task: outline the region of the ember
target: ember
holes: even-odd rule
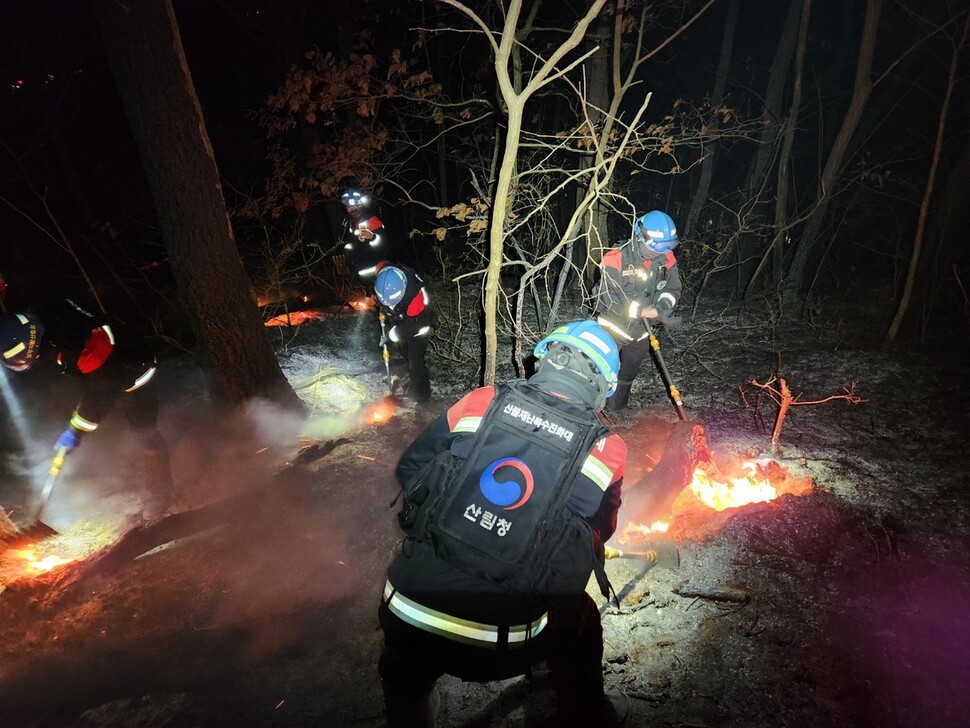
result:
[[[0,552],[0,593],[6,586],[22,579],[34,579],[50,572],[58,567],[82,561],[94,553],[116,541],[118,537],[118,531],[115,525],[109,522],[82,521],[75,524],[68,530],[40,541],[28,548],[11,548]]]
[[[314,320],[319,320],[325,318],[325,313],[318,309],[308,309],[305,310],[283,313],[273,317],[264,322],[264,326],[268,327],[287,326],[285,327],[297,326],[307,321]]]
[[[354,310],[359,311],[369,310],[375,306],[375,299],[370,296],[356,298],[348,302],[348,303]]]
[[[396,415],[397,406],[393,397],[388,396],[373,404],[365,406],[361,411],[359,418],[360,424],[382,424],[387,422]]]
[[[12,556],[20,559],[25,562],[24,567],[28,573],[38,574],[46,572],[58,566],[72,562],[76,560],[75,558],[66,558],[54,555],[38,557],[33,549],[24,549],[22,550],[13,550]]]

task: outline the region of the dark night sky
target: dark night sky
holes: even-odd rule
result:
[[[17,294],[19,280],[49,287],[58,270],[68,274],[59,284],[78,283],[71,260],[26,218],[27,214],[47,226],[37,195],[45,195],[69,236],[83,229],[82,215],[76,213],[50,131],[57,129],[76,168],[96,221],[110,220],[122,233],[127,253],[144,264],[163,255],[152,227],[151,205],[128,126],[102,52],[89,2],[41,1],[29,4],[6,3],[0,11],[0,175],[0,208],[0,268]],[[265,171],[262,133],[248,115],[276,88],[287,66],[279,44],[271,42],[275,5],[248,0],[173,0],[185,49],[230,202],[236,189],[247,190]],[[872,108],[885,108],[899,122],[881,126],[870,145],[899,150],[918,169],[925,169],[939,102],[939,79],[948,62],[948,50],[926,46],[898,67],[897,73],[872,95]],[[727,2],[721,2],[644,70],[644,87],[656,92],[651,112],[662,116],[676,97],[699,103],[712,85]],[[347,34],[366,27],[378,34],[378,47],[389,48],[403,41],[409,25],[434,23],[433,3],[363,0],[352,7],[313,1],[303,27],[303,47],[337,48]],[[757,91],[763,87],[787,3],[766,1],[742,3],[728,100],[748,114],[757,106]],[[856,38],[865,4],[862,0],[815,0],[810,62],[810,78],[837,77],[824,101],[842,98],[850,91]],[[882,68],[912,41],[915,24],[887,2],[880,31],[876,67]],[[966,122],[967,102],[962,96],[954,103],[954,123]],[[819,162],[812,138],[803,161],[806,169]],[[454,67],[477,60],[457,53]],[[811,87],[805,104],[815,105]],[[25,183],[25,169],[35,190]]]

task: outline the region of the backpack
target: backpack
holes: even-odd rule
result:
[[[590,526],[567,505],[572,486],[584,460],[596,442],[610,433],[592,410],[550,405],[531,395],[520,381],[500,386],[472,441],[461,443],[467,453],[455,453],[456,443],[425,466],[405,487],[403,506],[397,518],[411,539],[433,544],[436,555],[468,573],[523,589],[557,591],[550,584],[549,566],[561,546],[585,540],[591,567],[594,560]],[[578,562],[572,581],[583,587],[590,573]]]

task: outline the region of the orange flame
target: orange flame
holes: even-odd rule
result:
[[[397,407],[392,397],[385,397],[375,403],[364,407],[361,411],[359,418],[360,424],[384,424],[393,418],[397,411]]]
[[[318,310],[310,309],[306,310],[284,313],[280,314],[271,318],[264,322],[264,326],[268,327],[287,326],[285,327],[296,326],[310,320],[317,320],[325,318],[325,312]]]
[[[33,549],[23,549],[21,550],[14,550],[13,555],[25,562],[24,566],[28,573],[35,574],[45,573],[61,565],[74,562],[76,558],[66,558],[53,555],[38,557]]]
[[[748,461],[742,464],[744,475],[737,477],[729,477],[727,482],[712,480],[699,466],[695,471],[689,488],[701,502],[717,511],[738,507],[752,503],[765,502],[775,499],[778,495],[776,489],[764,475],[760,472],[756,463]]]
[[[354,310],[359,311],[369,310],[374,307],[375,303],[374,297],[370,296],[362,296],[364,297],[357,298],[350,301],[348,303]]]
[[[666,533],[669,529],[669,523],[662,521],[656,521],[649,525],[633,522],[629,523],[624,530],[624,539],[631,534],[647,536],[659,533]]]

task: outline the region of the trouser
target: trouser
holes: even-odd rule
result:
[[[430,399],[431,395],[430,377],[426,361],[426,354],[430,339],[430,332],[421,336],[415,336],[408,339],[402,339],[398,344],[398,351],[407,364],[409,383],[408,393],[416,400],[420,402],[425,402]]]
[[[650,348],[648,337],[640,340],[631,341],[619,347],[620,361],[620,367],[618,373],[618,381],[616,390],[607,402],[607,408],[611,410],[617,410],[627,406],[633,382],[637,376],[643,361]]]
[[[530,642],[517,648],[493,649],[472,646],[422,630],[401,620],[382,604],[378,612],[385,641],[378,668],[381,679],[389,728],[432,728],[433,724],[429,699],[438,678],[447,673],[466,681],[483,682],[506,679],[527,674],[534,665],[546,659],[552,672],[560,712],[581,717],[597,715],[603,703],[602,656],[603,652],[602,629],[598,609],[586,593],[558,600],[555,609],[550,609],[548,626]]]

